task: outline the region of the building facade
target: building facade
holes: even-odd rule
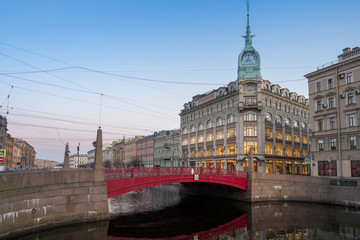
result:
[[[311,142],[312,142],[311,149],[313,156],[312,172],[314,176],[333,176],[349,178],[352,177],[360,177],[360,149],[359,145],[360,131],[360,48],[356,47],[352,49],[345,48],[342,54],[338,56],[338,60],[326,65],[321,66],[315,71],[304,76],[308,79],[309,96],[310,100],[310,125],[312,133]]]
[[[239,54],[237,80],[229,83],[226,87],[221,87],[216,90],[194,96],[184,107],[180,114],[181,122],[181,154],[187,165],[194,166],[229,169],[246,170],[248,165],[248,154],[251,147],[253,149],[256,171],[277,174],[310,174],[310,163],[304,160],[309,153],[309,113],[308,100],[304,97],[263,79],[261,75],[260,62],[260,55],[252,45],[252,37],[250,29],[248,11],[247,18],[247,24],[244,50]]]
[[[144,138],[143,136],[136,136],[136,137],[132,139],[128,139],[125,144],[125,150],[124,157],[125,155],[124,161],[124,165],[127,166],[138,166],[140,165],[140,161],[141,160],[137,159],[137,141]]]
[[[14,142],[14,146],[16,144],[19,146],[20,150],[20,160],[18,166],[18,167],[23,168],[30,168],[35,167],[35,162],[36,152],[32,146],[28,143],[25,140],[21,139],[14,138],[15,144]]]
[[[178,129],[176,130],[172,130],[156,132],[154,135],[154,166],[169,167],[176,167],[183,166],[183,164],[180,153],[180,130]]]
[[[86,168],[86,167],[88,163],[88,155],[86,154],[73,154],[69,156],[69,164],[70,168]]]
[[[0,115],[0,149],[2,150],[6,150],[6,146],[7,128],[7,121],[5,116]],[[4,166],[6,159],[5,161],[5,157],[1,156],[3,157],[1,161],[0,159],[0,171],[3,170],[4,170],[5,166]]]
[[[10,168],[14,169],[15,167],[16,169],[16,161],[15,163],[13,155],[14,153],[14,145],[15,141],[14,140],[9,133],[8,135],[7,133],[6,140],[6,156],[4,161],[4,165],[5,169]]]
[[[146,167],[153,167],[154,161],[154,153],[153,155],[154,147],[154,137],[153,135],[149,135],[137,141],[137,143],[136,152],[137,150],[137,158],[140,162],[140,165]]]

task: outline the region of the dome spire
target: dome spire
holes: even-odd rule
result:
[[[250,16],[249,12],[250,0],[248,0],[246,1],[247,9],[247,21],[246,34],[245,36],[241,36],[245,38],[245,46],[251,46],[252,44],[252,37],[256,36],[255,35],[251,35],[251,33],[249,21],[249,16]]]

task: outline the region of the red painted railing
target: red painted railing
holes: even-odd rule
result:
[[[205,168],[183,167],[137,167],[131,168],[105,168],[105,180],[111,180],[131,178],[149,177],[160,176],[182,175],[217,176],[231,176],[241,178],[247,178],[247,172],[232,170],[223,169]]]

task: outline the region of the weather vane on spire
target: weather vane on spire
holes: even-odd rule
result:
[[[249,21],[249,12],[250,0],[248,0],[246,1],[247,9],[247,20],[246,35],[242,37],[246,38],[245,45],[251,46],[252,44],[252,37],[256,36],[255,35],[251,35],[251,33]]]

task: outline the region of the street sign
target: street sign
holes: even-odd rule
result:
[[[309,163],[310,161],[310,159],[308,158],[303,159],[305,160],[305,163]]]
[[[6,155],[6,149],[0,149],[0,157],[5,157]]]
[[[270,164],[268,163],[266,163],[266,168],[270,168]]]
[[[4,157],[0,157],[0,162],[3,162],[4,161]]]

